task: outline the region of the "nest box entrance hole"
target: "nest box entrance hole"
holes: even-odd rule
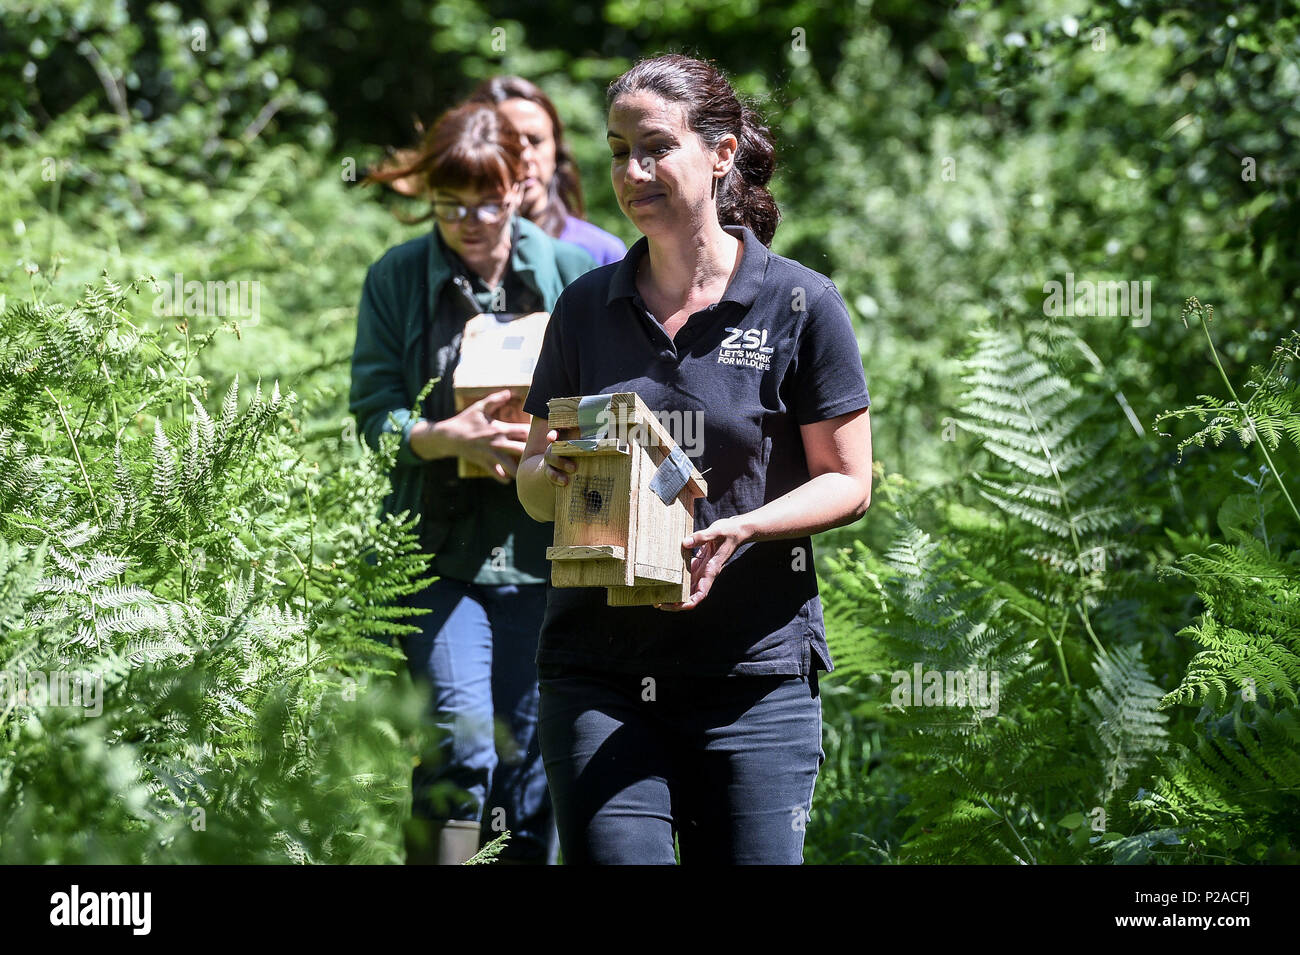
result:
[[[611,514],[614,490],[614,479],[607,476],[585,475],[573,484],[570,511],[571,520],[582,523],[604,525],[609,523]]]

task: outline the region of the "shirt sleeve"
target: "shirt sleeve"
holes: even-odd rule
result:
[[[796,421],[800,424],[809,424],[870,407],[870,401],[859,345],[847,307],[833,283],[828,283],[823,292],[811,306],[797,343],[797,355],[792,394]]]
[[[572,338],[565,328],[565,306],[568,293],[567,288],[558,298],[548,321],[528,395],[523,406],[524,411],[535,417],[549,418],[548,401],[556,397],[579,396],[577,371],[578,355],[570,350]]]
[[[391,284],[381,278],[375,266],[371,266],[365,278],[358,313],[357,336],[352,358],[349,409],[355,416],[363,438],[372,449],[379,450],[379,436],[385,432],[396,432],[401,437],[396,461],[407,466],[428,463],[413,452],[410,445],[410,431],[421,418],[412,415],[403,381],[403,359],[400,332],[402,325],[391,295]],[[389,419],[390,413],[396,420],[396,427]]]

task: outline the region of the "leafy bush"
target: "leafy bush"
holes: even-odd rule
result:
[[[1099,406],[1045,361],[1047,334],[1020,343],[1004,332],[975,329],[962,428],[978,436],[990,468],[924,491],[896,477],[882,485],[901,530],[890,549],[879,557],[860,542],[832,559],[827,616],[836,622],[832,649],[841,662],[837,680],[876,702],[874,756],[907,798],[892,829],[899,861],[1000,862],[1294,860],[1297,725],[1296,586],[1300,581],[1299,523],[1285,507],[1272,512],[1265,494],[1229,497],[1219,517],[1229,543],[1180,542],[1183,556],[1156,569],[1163,578],[1190,579],[1205,609],[1200,621],[1181,630],[1207,648],[1193,658],[1180,686],[1166,694],[1146,663],[1160,644],[1128,634],[1152,632],[1132,598],[1156,595],[1152,565],[1159,557],[1144,533],[1109,538],[1125,491],[1142,478],[1131,452],[1098,452],[1125,432],[1069,410]],[[1279,346],[1274,366],[1249,383],[1250,402],[1216,400],[1160,418],[1219,415],[1184,447],[1226,427],[1265,437],[1256,442],[1265,456],[1300,424],[1300,409],[1289,403],[1294,385],[1277,370],[1296,355],[1294,333]],[[992,714],[986,700],[921,697],[912,668],[945,674],[998,673],[1001,678]],[[889,669],[916,694],[890,707],[881,674]],[[1178,703],[1206,703],[1195,719],[1169,709]],[[1263,472],[1290,499],[1271,456]],[[879,828],[880,820],[858,816],[862,830]],[[941,537],[921,529],[921,521],[943,529]]]
[[[246,403],[232,384],[217,408],[187,364],[210,343],[146,331],[132,319],[141,289],[103,282],[73,307],[15,303],[0,317],[0,580],[4,580],[0,666],[12,680],[3,715],[4,771],[0,781],[0,851],[7,861],[392,861],[418,701],[387,678],[401,655],[382,639],[405,630],[393,598],[409,592],[422,560],[409,525],[377,514],[386,483],[382,462],[358,449],[322,470],[292,417],[296,396],[257,384]],[[66,700],[23,692],[70,674],[82,677],[81,709]]]

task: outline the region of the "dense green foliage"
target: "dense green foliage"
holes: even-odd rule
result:
[[[1250,493],[1229,496],[1217,513],[1224,542],[1170,533],[1181,556],[1166,564],[1157,536],[1119,502],[1139,490],[1114,443],[1136,433],[1093,421],[1102,402],[1049,371],[1050,335],[1019,336],[976,328],[967,364],[969,389],[957,425],[978,436],[987,468],[923,489],[899,477],[881,487],[898,536],[880,555],[860,542],[834,559],[826,600],[837,627],[842,678],[863,689],[870,716],[897,735],[878,774],[882,786],[910,797],[897,808],[891,855],[904,861],[1071,862],[1081,857],[1130,862],[1150,859],[1294,861],[1297,718],[1297,562],[1300,516],[1260,493],[1275,465],[1266,463]],[[1001,674],[996,713],[976,699],[890,709],[880,673],[910,674],[916,666],[940,672]],[[1170,581],[1187,580],[1206,610],[1179,632],[1206,647],[1193,657],[1179,686],[1167,694],[1152,676],[1152,666],[1171,665],[1160,637]],[[1276,368],[1296,359],[1293,334],[1277,348],[1277,362],[1249,383],[1253,398],[1230,407],[1210,397],[1188,413],[1219,414],[1201,434],[1252,421],[1295,388]],[[1293,411],[1256,443],[1269,463],[1299,419]],[[1169,711],[1179,703],[1200,705],[1200,713]]]
[[[638,56],[674,49],[714,58],[768,118],[779,147],[775,192],[784,214],[773,248],[831,276],[855,315],[872,396],[877,487],[866,519],[821,537],[823,598],[838,672],[823,681],[826,753],[805,847],[809,862],[1294,862],[1300,742],[1300,393],[1298,387],[1300,13],[1286,4],[797,2],[774,9],[690,0],[512,4],[475,0],[373,6],[348,0],[239,4],[218,0],[16,0],[0,13],[0,670],[103,674],[102,714],[0,697],[0,859],[7,861],[397,861],[420,718],[399,654],[382,640],[402,627],[391,605],[420,563],[408,527],[377,519],[386,463],[358,446],[344,396],[364,266],[412,232],[390,214],[403,200],[355,187],[368,165],[488,74],[517,71],[543,85],[567,121],[594,222],[632,241],[605,177],[603,86]],[[1049,315],[1047,282],[1150,282],[1145,309]],[[257,284],[256,308],[175,302],[173,279]],[[995,700],[928,698],[917,672],[998,680]]]
[[[233,383],[218,404],[187,366],[206,343],[145,330],[133,319],[140,291],[105,282],[72,307],[15,303],[0,318],[0,566],[5,584],[0,614],[5,630],[0,659],[7,674],[84,674],[83,711],[53,704],[26,675],[6,698],[4,775],[0,782],[0,842],[6,859],[69,861],[371,860],[391,858],[387,829],[401,816],[402,778],[389,758],[413,711],[372,697],[367,677],[392,671],[397,652],[375,638],[400,631],[400,611],[383,602],[404,591],[419,558],[406,526],[375,514],[384,474],[374,456],[337,455],[330,470],[319,468],[294,416],[295,397],[257,384],[247,402]]]

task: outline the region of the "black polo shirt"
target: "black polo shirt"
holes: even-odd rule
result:
[[[547,418],[550,398],[635,391],[654,412],[674,412],[663,421],[707,480],[709,495],[695,501],[695,528],[702,529],[720,518],[746,513],[780,497],[810,480],[799,426],[870,407],[858,342],[846,306],[834,285],[826,276],[768,250],[747,227],[729,225],[726,230],[744,243],[741,265],[718,303],[691,315],[672,340],[643,303],[635,284],[636,267],[649,246],[642,236],[623,259],[582,275],[566,288],[554,306],[524,410]],[[607,607],[605,588],[548,588],[537,664],[563,663],[650,675],[657,673],[807,675],[811,669],[831,670],[810,538],[747,542],[729,559],[701,604],[691,611],[669,612],[650,607]],[[702,443],[685,424],[702,424]]]

